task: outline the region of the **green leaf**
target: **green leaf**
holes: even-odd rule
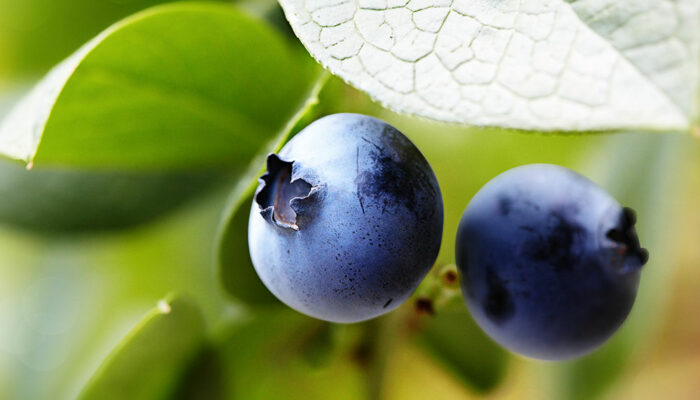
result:
[[[101,400],[118,399],[147,400],[167,398],[172,392],[178,380],[186,368],[203,346],[204,323],[201,314],[196,306],[183,298],[178,297],[162,300],[117,347],[94,374],[79,396],[80,400],[97,399]]]
[[[224,369],[221,358],[215,349],[211,346],[207,345],[190,364],[187,370],[178,383],[170,400],[224,400],[226,397],[226,383],[227,378],[224,374]]]
[[[203,4],[160,7],[135,16],[114,26],[73,56],[74,62],[66,61],[61,68],[72,67],[66,83],[49,77],[37,87],[66,84],[52,106],[40,147],[53,157],[47,164],[66,163],[79,168],[35,168],[29,172],[11,163],[0,162],[0,221],[41,232],[85,231],[125,228],[149,221],[204,193],[225,180],[221,172],[167,172],[168,167],[213,166],[222,163],[240,173],[260,151],[264,151],[288,130],[284,116],[308,107],[309,93],[319,71],[270,27],[228,7]],[[247,130],[243,124],[216,132],[201,121],[203,109],[190,109],[191,104],[178,102],[177,98],[195,101],[206,99],[221,101],[205,113],[219,122],[223,115],[233,125],[237,119],[267,124],[261,131]],[[26,116],[21,104],[0,129],[0,152],[5,134],[14,134],[12,119]],[[17,90],[0,98],[0,117],[6,114],[7,107],[17,96]],[[186,122],[171,130],[174,119],[172,107],[178,105],[189,109],[176,114]],[[116,70],[133,85],[102,79],[114,75]],[[132,54],[131,47],[146,46],[150,51]],[[201,46],[196,40],[215,33],[218,41],[207,38]],[[154,167],[145,172],[127,171],[137,167]],[[28,125],[42,122],[28,118],[19,122]],[[217,143],[206,143],[208,134],[214,134]],[[86,168],[96,166],[110,169],[89,172]],[[51,122],[64,120],[66,124],[60,129]],[[153,82],[153,86],[139,84],[135,79]],[[270,90],[270,84],[278,85],[279,91]],[[164,66],[161,57],[167,57],[169,63]],[[181,139],[173,143],[173,133]],[[38,110],[27,110],[35,117]],[[134,91],[126,97],[125,89]],[[251,46],[255,40],[261,47]]]
[[[176,214],[149,226],[109,235],[97,234],[69,237],[39,238],[0,228],[0,288],[0,348],[11,352],[9,357],[0,357],[1,399],[75,399],[81,388],[111,350],[165,293],[184,293],[198,305],[209,327],[220,320],[224,312],[227,317],[240,314],[239,309],[225,298],[213,269],[211,252],[220,215],[226,199],[225,193],[217,193],[191,205]]]
[[[227,167],[240,172],[246,169],[254,157],[276,140],[291,119],[306,107],[320,70],[311,60],[268,25],[228,5],[197,3],[181,3],[152,8],[113,25],[51,71],[8,116],[0,127],[0,154],[36,165],[57,164],[79,167],[151,169],[206,167]]]
[[[243,176],[232,192],[224,212],[224,216],[217,237],[217,264],[218,272],[224,287],[228,293],[250,305],[277,305],[281,304],[267,289],[262,283],[256,273],[250,259],[247,238],[247,230],[250,208],[257,183],[256,178],[262,174],[263,158],[259,157],[251,163],[251,167]],[[285,128],[275,142],[271,142],[266,150],[261,155],[279,150],[300,121],[307,119],[313,106],[317,101],[319,93],[326,82],[327,74],[320,75],[307,101],[307,106],[289,120]]]
[[[289,310],[277,310],[272,312],[266,311],[257,311],[249,320],[235,324],[224,331],[216,341],[216,347],[225,382],[225,398],[230,399],[266,400],[271,399],[356,399],[365,398],[365,383],[360,364],[352,358],[352,354],[340,352],[318,364],[318,360],[310,361],[308,351],[315,351],[309,348],[310,341],[318,340],[318,335],[327,327],[325,322],[314,320]]]
[[[348,349],[348,344],[355,345],[352,333],[345,331],[347,326],[332,325],[326,322],[311,319],[288,310],[270,310],[257,313],[249,318],[229,319],[228,323],[191,364],[174,393],[173,400],[198,399],[216,400],[246,398],[274,399],[281,398],[320,398],[331,395],[336,398],[335,386],[325,378],[331,375],[349,389],[348,398],[360,390],[359,364],[350,359],[353,348]]]
[[[170,172],[156,171],[142,172],[92,171],[81,169],[55,168],[35,168],[31,171],[16,163],[0,159],[0,213],[0,223],[7,224],[40,233],[80,233],[90,231],[128,228],[151,221],[209,192],[220,184],[226,181],[224,172]],[[9,109],[28,90],[20,87],[0,93],[0,121]]]
[[[218,270],[222,284],[228,293],[249,305],[274,305],[281,304],[268,290],[257,275],[252,264],[249,254],[247,236],[247,231],[249,212],[249,206],[252,202],[252,196],[240,195],[242,200],[233,206],[234,212],[221,232],[217,241],[218,261]],[[239,196],[235,193],[234,197]]]
[[[636,0],[456,0],[390,1],[280,0],[291,26],[311,54],[329,70],[393,110],[446,122],[537,131],[609,131],[613,130],[688,131],[700,108],[695,95],[699,83],[700,5],[696,0],[653,0],[641,2]]]
[[[142,9],[173,0],[140,0],[116,1],[72,0],[69,5],[63,2],[52,0],[0,0],[0,78],[0,82],[6,77],[32,78],[37,74],[41,74],[60,61],[85,42],[112,23]]]
[[[15,163],[0,160],[0,223],[7,224],[40,233],[48,234],[72,232],[79,233],[130,228],[156,219],[211,191],[227,181],[226,174],[219,172],[145,172],[141,173],[93,171],[69,169],[37,168],[30,171]]]
[[[436,316],[427,320],[425,329],[420,335],[418,339],[426,350],[467,385],[478,392],[485,392],[490,390],[500,383],[505,374],[509,356],[507,352],[492,341],[485,335],[472,319],[468,311],[460,299],[460,303],[440,311]]]

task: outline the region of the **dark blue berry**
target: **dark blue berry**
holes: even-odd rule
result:
[[[441,194],[432,170],[417,148],[400,132],[385,122],[367,116],[352,114],[336,114],[317,120],[294,137],[277,155],[271,154],[267,161],[268,172],[261,178],[249,219],[249,249],[254,266],[263,283],[282,301],[298,311],[317,318],[337,322],[355,322],[375,317],[394,309],[408,298],[428,272],[437,257],[442,235],[443,213]]]
[[[607,340],[622,324],[634,303],[641,269],[648,257],[646,250],[642,249],[634,229],[635,218],[632,210],[622,207],[605,191],[586,178],[568,169],[554,165],[537,164],[518,167],[501,174],[489,182],[475,195],[462,216],[456,243],[456,255],[464,298],[478,324],[497,342],[513,351],[530,357],[551,360],[570,359],[590,352]]]

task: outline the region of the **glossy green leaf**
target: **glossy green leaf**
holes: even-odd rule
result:
[[[247,106],[259,106],[264,111],[250,117],[272,122],[265,132],[238,131],[222,132],[218,139],[228,141],[227,146],[239,146],[238,151],[223,156],[233,169],[240,172],[270,140],[274,145],[278,130],[286,132],[285,126],[276,127],[275,118],[268,118],[263,102],[289,100],[284,106],[275,106],[280,118],[299,107],[306,108],[308,86],[315,75],[314,66],[291,48],[287,42],[264,24],[228,7],[211,5],[163,6],[132,18],[109,29],[103,40],[93,46],[72,73],[49,119],[61,118],[61,103],[74,110],[71,118],[83,121],[86,135],[112,118],[121,119],[113,124],[112,130],[99,130],[117,144],[110,145],[98,134],[90,145],[101,146],[113,156],[112,160],[98,159],[100,150],[84,152],[95,155],[93,161],[109,163],[110,170],[89,170],[79,161],[79,168],[34,168],[31,172],[9,162],[0,162],[0,222],[42,232],[88,231],[126,228],[149,221],[208,191],[226,179],[223,173],[207,171],[169,172],[157,157],[163,152],[189,158],[186,152],[206,148],[198,142],[205,139],[206,124],[179,133],[187,140],[197,142],[196,146],[182,142],[174,146],[161,123],[169,123],[169,105],[156,100],[154,91],[142,90],[143,98],[152,102],[140,105],[144,114],[160,106],[161,113],[142,118],[127,109],[120,84],[98,80],[103,72],[122,68],[130,77],[168,72],[156,85],[161,89],[192,95],[192,99],[208,95],[218,78],[224,77],[231,81],[215,92],[222,97],[226,89],[238,93],[228,105],[231,110],[213,109],[211,115],[235,113],[238,102]],[[175,34],[159,39],[174,28],[155,33],[169,20],[194,30],[204,30],[203,35],[224,24],[234,25],[239,30],[223,29],[233,40],[209,43],[210,51],[257,58],[260,51],[262,59],[253,63],[261,70],[253,71],[248,63],[221,64],[227,59],[213,60],[214,55],[188,54],[187,44],[194,46],[192,37],[182,43]],[[282,93],[278,96],[258,93],[251,97],[250,75],[257,74],[256,79],[271,80],[288,78],[287,73],[295,74],[290,85],[281,84]],[[144,162],[157,167],[146,172],[129,171],[134,152],[139,150],[138,143],[128,143],[129,138],[141,134],[159,148],[141,149]],[[144,45],[155,40],[149,48],[158,48],[157,56],[115,58],[137,42]],[[0,121],[19,97],[22,90],[13,90],[0,97]],[[247,35],[260,35],[259,40],[272,45],[264,49],[253,49],[240,31],[251,27]],[[65,97],[72,85],[83,85],[90,90]],[[202,66],[196,72],[182,71],[186,64],[193,66],[197,57]],[[165,69],[158,57],[168,56],[177,61]],[[89,95],[94,89],[106,103],[98,103]],[[77,122],[65,128],[75,138]],[[94,103],[82,107],[69,101]],[[67,139],[63,134],[57,143],[62,146]],[[190,35],[185,29],[181,29],[180,35]],[[198,116],[188,123],[196,125]],[[295,85],[302,87],[293,94]],[[247,139],[236,141],[237,135]],[[45,136],[42,146],[49,142]]]
[[[495,387],[502,379],[505,374],[509,356],[507,352],[488,338],[475,323],[471,317],[465,305],[460,303],[443,310],[426,322],[426,327],[419,337],[420,342],[426,350],[462,381],[476,391],[485,392]]]
[[[172,392],[178,380],[203,346],[204,323],[200,312],[196,306],[183,298],[168,298],[161,301],[117,347],[95,373],[79,396],[80,400],[97,399],[101,400],[118,399],[147,400],[167,398]]]
[[[108,25],[135,12],[148,7],[174,0],[140,0],[116,1],[73,0],[69,3],[53,0],[0,0],[0,75],[0,84],[6,78],[32,78],[37,74],[41,74],[60,61],[85,42],[97,34]]]
[[[151,221],[208,192],[226,180],[223,172],[114,172],[61,168],[38,168],[28,171],[19,163],[0,160],[0,214],[0,224],[6,224],[41,233],[82,232],[128,228]],[[0,121],[11,106],[24,92],[19,88],[0,95]]]
[[[251,305],[277,305],[281,304],[264,286],[255,272],[249,254],[247,238],[247,230],[250,207],[257,184],[256,177],[262,174],[260,167],[264,165],[264,158],[260,157],[251,164],[251,168],[245,173],[231,193],[219,230],[216,247],[217,267],[224,287],[229,294]],[[297,131],[299,122],[308,121],[309,116],[315,114],[311,112],[313,106],[317,101],[319,93],[326,83],[327,75],[320,75],[307,101],[307,106],[291,118],[277,140],[268,144],[268,148],[261,155],[278,150],[293,131]]]
[[[0,154],[35,164],[57,164],[84,167],[141,169],[148,168],[226,167],[239,171],[245,170],[253,158],[277,139],[292,118],[307,106],[320,69],[308,57],[265,23],[230,6],[204,3],[180,3],[149,9],[113,25],[52,70],[8,116],[0,127]]]
[[[29,171],[18,164],[0,160],[0,224],[5,224],[40,233],[49,234],[72,232],[77,233],[128,228],[154,220],[207,193],[227,181],[225,174],[220,172],[145,172],[141,173],[127,172],[109,172],[67,169],[39,168]]]

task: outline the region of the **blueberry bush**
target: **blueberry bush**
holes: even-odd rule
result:
[[[696,209],[700,193],[700,4],[695,0],[356,1],[248,0],[231,1],[87,0],[0,0],[0,399],[506,399],[585,399],[696,398],[700,368],[698,307],[700,214]],[[562,165],[538,184],[531,174],[504,181],[503,172],[529,164]],[[576,232],[562,236],[557,221],[576,221]]]

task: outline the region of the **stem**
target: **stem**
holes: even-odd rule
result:
[[[432,315],[449,306],[456,299],[460,296],[458,277],[456,266],[452,264],[434,268],[421,284],[412,299],[416,313],[421,314],[428,314]]]
[[[420,321],[427,314],[432,314],[446,308],[456,299],[460,298],[460,292],[455,265],[448,265],[433,269],[426,278],[409,301],[408,307],[403,306],[380,318],[369,321],[365,324],[365,333],[357,353],[359,361],[365,368],[366,372],[367,398],[371,400],[381,400],[384,380],[389,356],[392,352],[405,338],[406,332],[402,332],[402,328],[419,329]],[[423,308],[419,304],[424,304]]]
[[[400,309],[382,317],[368,322],[366,326],[364,345],[367,351],[366,378],[368,400],[381,400],[383,385],[388,359],[395,346],[397,336],[400,335],[400,322],[402,318]]]

